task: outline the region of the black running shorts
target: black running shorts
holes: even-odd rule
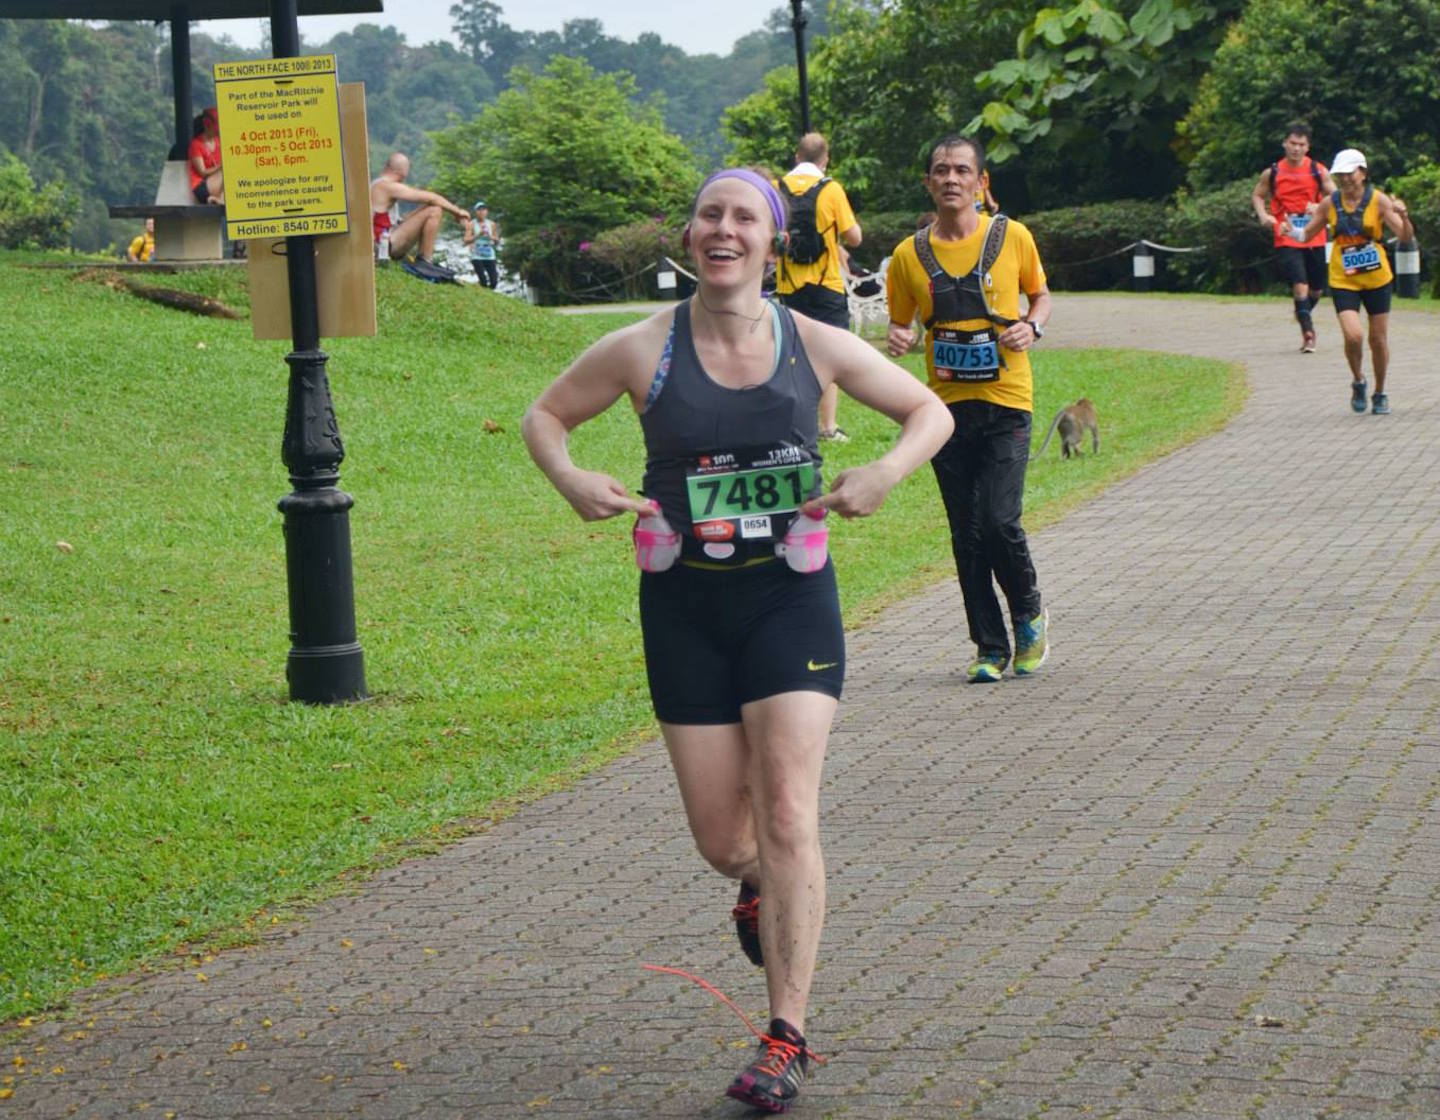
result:
[[[1281,246],[1276,249],[1277,270],[1282,280],[1290,284],[1302,283],[1308,286],[1312,295],[1318,295],[1324,291],[1329,276],[1323,247],[1304,248],[1289,246]]]
[[[1349,311],[1358,312],[1363,304],[1365,311],[1371,316],[1387,314],[1391,311],[1391,306],[1394,283],[1390,282],[1379,288],[1364,290],[1355,290],[1332,288],[1331,293],[1336,312]]]
[[[848,330],[850,326],[849,305],[845,294],[818,284],[807,284],[793,292],[780,295],[780,301],[791,310],[840,329]]]
[[[739,724],[741,705],[786,692],[812,691],[839,698],[843,684],[845,655],[843,628],[833,563],[813,574],[794,573],[781,559],[749,567],[726,570],[697,569],[682,563],[663,573],[640,573],[640,614],[649,683],[654,709],[660,721],[683,725]]]

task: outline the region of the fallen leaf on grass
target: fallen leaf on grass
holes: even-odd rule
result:
[[[1255,1026],[1265,1028],[1274,1028],[1284,1026],[1283,1020],[1262,1014],[1256,1014],[1253,1021]]]
[[[483,429],[490,434],[502,433],[504,428],[492,419],[486,418],[483,422]]]
[[[70,554],[75,551],[74,546],[68,542],[63,540],[58,540],[55,546],[59,552]]]
[[[247,1050],[249,1045],[243,1040],[232,1044],[229,1048],[229,1053],[234,1053]]]

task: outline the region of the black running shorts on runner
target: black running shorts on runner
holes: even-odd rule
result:
[[[840,329],[848,330],[850,326],[849,305],[845,294],[818,284],[807,284],[793,292],[784,294],[779,297],[782,303],[793,311]]]
[[[1306,284],[1314,295],[1324,291],[1328,280],[1328,270],[1323,247],[1304,248],[1289,246],[1278,246],[1276,250],[1277,271],[1284,282],[1291,284]]]
[[[739,724],[741,705],[786,692],[812,691],[838,698],[842,689],[845,659],[844,638],[833,562],[814,574],[796,573],[780,560],[731,570],[697,569],[681,563],[666,572],[640,574],[640,613],[649,683],[654,709],[660,721],[683,725]]]
[[[1371,316],[1387,314],[1391,311],[1391,307],[1394,284],[1390,282],[1379,288],[1364,290],[1355,290],[1332,288],[1331,294],[1336,312],[1349,311],[1358,312],[1363,304],[1365,311]]]

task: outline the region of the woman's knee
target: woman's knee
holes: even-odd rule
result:
[[[817,848],[819,839],[818,816],[818,792],[813,796],[807,791],[794,786],[783,785],[768,792],[758,815],[757,826],[763,833],[762,845],[771,855],[790,856]]]
[[[697,850],[703,859],[718,872],[728,877],[737,878],[755,862],[756,850],[753,829],[748,826],[744,828],[730,827],[717,827],[695,832],[694,837]]]

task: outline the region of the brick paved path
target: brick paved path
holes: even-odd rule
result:
[[[1105,343],[1254,359],[1252,403],[1227,431],[1149,468],[1034,539],[1057,651],[1042,677],[977,689],[958,684],[965,648],[958,592],[946,583],[852,637],[852,667],[823,790],[831,904],[809,1028],[831,1060],[804,1092],[801,1117],[1434,1117],[1440,1114],[1440,543],[1440,316],[1396,314],[1392,417],[1352,416],[1333,321],[1322,314],[1321,353],[1300,357],[1283,306],[1061,296],[1048,342]],[[254,949],[225,953],[204,969],[150,977],[82,997],[74,1019],[37,1025],[4,1053],[27,1063],[0,1115],[132,1117],[741,1117],[719,1094],[750,1048],[739,1022],[695,986],[639,969],[642,960],[684,964],[763,1015],[763,983],[742,961],[725,923],[732,892],[697,865],[661,751],[650,747],[439,856],[403,864]]]

